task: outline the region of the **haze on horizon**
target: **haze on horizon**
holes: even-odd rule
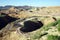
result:
[[[46,6],[60,6],[60,0],[0,0],[0,6],[10,5],[17,6],[25,6],[23,5],[32,6],[39,6],[37,7]]]

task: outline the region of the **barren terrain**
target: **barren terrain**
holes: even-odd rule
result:
[[[0,40],[59,40],[60,39],[60,6],[55,6],[55,7],[33,7],[29,9],[15,8],[15,7],[12,7],[8,9],[5,9],[5,10],[0,10],[0,18],[3,18],[4,22],[7,22],[7,23],[5,23],[6,26],[3,26],[3,28],[1,28],[1,30],[0,30]],[[0,24],[4,24],[1,21]],[[27,30],[30,30],[27,32]],[[0,27],[2,27],[1,25]],[[15,19],[13,20],[13,19]],[[41,23],[43,23],[41,24]],[[8,18],[7,17],[8,17]],[[1,20],[1,19],[0,19]],[[31,25],[30,24],[31,24]],[[42,25],[43,24],[43,25]],[[30,25],[30,26],[29,25]],[[42,25],[42,26],[41,25]],[[39,27],[40,26],[40,27]],[[39,27],[39,28],[38,27]],[[34,29],[35,28],[35,29]],[[34,30],[33,29],[34,29]],[[33,31],[32,31],[33,30]]]

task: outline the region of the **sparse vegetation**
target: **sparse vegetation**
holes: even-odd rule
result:
[[[60,23],[58,23],[58,28],[57,26],[59,33],[60,31]]]
[[[56,21],[47,25],[43,26],[40,31],[36,32],[37,33],[33,35],[32,38],[33,39],[38,39],[42,37],[44,35],[40,33],[44,30],[45,31],[47,31],[51,28],[49,27],[56,26],[59,22],[60,20],[59,20],[57,21]],[[57,29],[60,30],[60,27]],[[45,33],[44,32],[44,34],[45,34]],[[50,36],[49,35],[49,37],[50,37]]]
[[[60,32],[60,21],[59,19],[57,26],[58,31]]]
[[[48,35],[47,40],[60,40],[60,36],[58,36]]]
[[[23,8],[22,10],[21,8],[15,8],[15,7],[13,7],[7,10],[7,11],[4,10],[4,11],[2,9],[3,13],[5,12],[7,12],[8,16],[10,16],[7,18],[6,22],[8,21],[15,20],[10,18],[9,17],[14,17],[14,18],[21,18],[22,20],[19,19],[20,20],[14,21],[14,22],[11,22],[11,24],[7,25],[7,27],[5,29],[6,29],[6,32],[3,32],[3,34],[6,34],[5,36],[2,36],[3,38],[2,40],[9,40],[10,39],[10,40],[15,40],[16,39],[16,40],[20,40],[21,39],[21,40],[27,40],[28,39],[28,40],[40,40],[40,38],[41,38],[47,35],[47,40],[59,40],[60,39],[60,36],[59,35],[58,36],[57,35],[55,36],[55,35],[49,35],[50,32],[49,33],[45,31],[49,31],[49,29],[52,29],[52,30],[50,30],[50,31],[55,30],[51,28],[56,28],[60,32],[60,19],[59,20],[57,18],[54,18],[59,16],[59,18],[60,18],[60,15],[58,13],[60,13],[60,11],[59,11],[60,9],[56,7],[54,8],[53,7],[42,7],[40,8],[38,7],[38,8],[33,7],[33,8],[27,9],[26,10]],[[42,26],[41,28],[35,30],[30,32],[26,32],[26,34],[25,33],[21,33],[21,30],[17,32],[15,30],[17,30],[19,26],[20,27],[20,23],[23,24],[22,26],[24,26],[24,24],[23,24],[25,21],[31,20],[31,21],[35,21],[36,22],[36,20],[38,20],[41,21],[44,24],[46,23],[47,24]],[[28,29],[30,29],[29,27],[29,25],[30,25],[30,27],[32,27],[38,24],[36,24],[34,25],[32,24],[31,26],[29,22],[29,25],[28,25],[28,23],[25,24],[28,25],[28,26],[25,26],[28,27]],[[4,14],[3,15],[0,15],[0,17],[3,17],[6,16]],[[7,33],[7,30],[11,32],[9,34],[6,34]],[[30,19],[30,17],[33,19]],[[37,17],[34,19],[34,17]],[[16,24],[19,24],[18,26]],[[30,37],[30,39],[27,38]],[[13,30],[12,32],[11,30]],[[4,39],[5,37],[6,39]],[[56,15],[56,16],[53,16]],[[33,29],[33,28],[30,28]],[[56,10],[58,10],[56,11]],[[57,16],[57,15],[59,15]],[[47,19],[45,20],[45,19]],[[4,22],[2,24],[4,23]],[[22,22],[24,22],[22,23]],[[5,31],[5,30],[3,29]],[[27,31],[29,31],[27,30]],[[56,30],[55,31],[56,32]],[[8,36],[8,35],[10,35]],[[38,16],[39,16],[39,17]],[[1,18],[0,18],[1,19]],[[5,20],[5,19],[4,20]],[[26,19],[27,19],[27,20]],[[9,22],[10,23],[10,22]],[[6,24],[6,23],[5,23]],[[40,24],[39,24],[40,25]],[[40,27],[40,26],[39,26]],[[10,29],[10,30],[9,29]],[[24,30],[25,31],[25,30]],[[52,33],[53,33],[53,32]],[[55,34],[55,33],[54,33]],[[13,35],[14,34],[14,35]]]

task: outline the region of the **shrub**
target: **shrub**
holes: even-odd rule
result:
[[[58,36],[48,35],[47,40],[60,40],[60,36]]]
[[[57,28],[60,33],[60,23],[58,23]]]

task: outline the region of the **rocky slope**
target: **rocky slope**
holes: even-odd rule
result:
[[[60,11],[60,7],[42,7],[42,8],[38,8],[38,9],[37,8],[33,8],[28,10],[22,10],[22,11],[19,11],[19,12],[15,11],[17,9],[11,8],[8,11],[10,11],[10,12],[8,12],[9,13],[8,15],[15,18],[21,18],[13,22],[11,22],[8,24],[3,29],[0,30],[0,40],[59,40],[60,39],[60,12],[59,11]],[[41,26],[41,22],[43,25]],[[36,28],[35,30],[34,28]],[[27,30],[28,32],[26,32]],[[29,25],[31,25],[29,26]],[[12,10],[11,10],[12,9]],[[11,11],[10,10],[11,10]],[[39,27],[39,28],[38,28]],[[22,31],[23,30],[23,31]],[[29,31],[28,30],[29,30]]]

